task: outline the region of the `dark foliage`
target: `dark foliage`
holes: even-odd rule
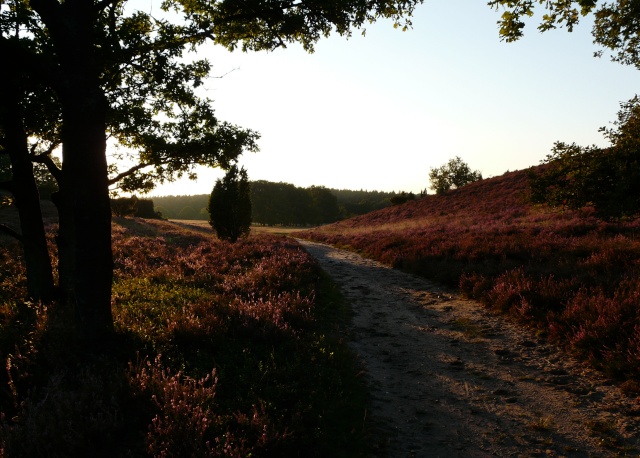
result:
[[[452,189],[456,189],[478,180],[482,180],[482,174],[478,171],[472,171],[468,165],[459,157],[452,158],[445,164],[439,167],[431,169],[429,175],[431,185],[430,187],[435,190],[436,194],[442,194]]]
[[[135,196],[127,198],[119,198],[111,199],[111,205],[112,213],[116,216],[130,216],[151,219],[157,219],[162,217],[159,212],[155,211],[153,201],[149,199],[140,199]]]
[[[391,197],[390,201],[392,205],[399,205],[404,203],[410,200],[415,200],[415,194],[411,193],[400,192],[402,193],[398,194],[397,194]]]
[[[582,147],[575,144],[556,143],[552,152],[545,160],[546,166],[532,175],[531,196],[533,202],[549,204],[554,207],[577,209],[587,206],[593,207],[597,216],[605,219],[632,216],[640,211],[640,103],[637,97],[622,105],[614,129],[602,129],[611,143],[610,148]]]
[[[237,165],[232,165],[224,178],[217,181],[210,196],[208,210],[210,217],[209,221],[220,239],[234,242],[239,238],[249,234],[251,223],[251,204],[248,177],[245,168],[238,170]]]

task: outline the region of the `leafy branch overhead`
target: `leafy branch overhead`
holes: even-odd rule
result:
[[[301,43],[305,50],[313,51],[315,42],[335,32],[344,36],[350,36],[353,29],[358,29],[381,18],[391,19],[396,27],[408,28],[412,25],[409,19],[416,5],[421,4],[423,0],[330,0],[316,1],[294,0],[287,1],[277,0],[226,0],[215,2],[204,0],[187,1],[183,0],[165,0],[162,7],[178,11],[183,10],[188,18],[202,30],[216,43],[233,50],[240,46],[244,50],[270,50],[293,43]]]
[[[631,65],[640,69],[640,10],[636,1],[631,0],[618,0],[608,3],[602,2],[598,4],[597,0],[489,0],[488,5],[497,10],[504,10],[499,22],[500,28],[500,34],[507,42],[516,41],[524,35],[525,19],[532,17],[537,8],[543,9],[543,13],[538,28],[542,32],[561,27],[566,27],[569,32],[587,15],[593,14],[594,22],[592,33],[595,43],[612,52],[612,60],[627,65]],[[601,56],[604,51],[598,51],[596,55]]]

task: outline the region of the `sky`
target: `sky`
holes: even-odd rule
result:
[[[570,33],[563,29],[540,34],[534,17],[528,24],[523,38],[514,44],[499,40],[497,21],[502,14],[475,0],[428,0],[414,11],[413,27],[404,33],[385,20],[367,26],[364,38],[358,30],[348,39],[336,35],[318,42],[312,55],[295,45],[267,53],[230,52],[210,44],[199,49],[198,58],[207,57],[213,65],[212,77],[205,83],[203,95],[211,99],[219,119],[261,132],[260,153],[245,153],[240,160],[251,180],[281,181],[304,187],[316,185],[342,189],[419,192],[429,186],[428,172],[457,155],[486,178],[540,164],[556,141],[607,145],[598,129],[614,121],[620,104],[636,95],[639,71],[592,55],[598,48],[593,44],[588,19]],[[209,194],[222,171],[201,169],[196,182],[185,179],[157,188],[151,195]]]

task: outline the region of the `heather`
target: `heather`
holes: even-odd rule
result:
[[[112,305],[116,334],[101,350],[89,352],[73,343],[67,332],[56,325],[55,314],[38,304],[24,302],[25,282],[20,247],[4,237],[0,246],[1,272],[0,351],[7,370],[0,372],[0,443],[5,456],[358,456],[364,449],[365,391],[356,375],[358,365],[339,338],[348,315],[333,286],[304,251],[289,238],[262,235],[249,237],[233,244],[216,239],[210,231],[190,230],[167,222],[118,218],[112,229],[115,272]]]
[[[529,177],[533,170],[510,172],[502,176],[477,182],[437,196],[431,195],[405,204],[316,229],[299,235],[356,250],[393,266],[431,278],[460,289],[468,296],[481,301],[492,310],[506,313],[537,329],[539,333],[568,348],[613,376],[624,378],[640,376],[640,243],[637,239],[640,223],[632,219],[605,221],[596,218],[589,207],[573,210],[553,209],[529,203]]]

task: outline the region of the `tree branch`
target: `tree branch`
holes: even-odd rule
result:
[[[34,11],[38,14],[45,25],[49,30],[57,32],[62,28],[61,11],[62,5],[56,0],[31,0],[30,4]]]
[[[95,10],[99,12],[111,6],[111,7],[115,7],[120,3],[122,3],[122,0],[99,0],[95,5]]]
[[[30,157],[33,162],[44,164],[51,175],[60,183],[62,172],[53,161],[50,155],[51,151],[56,148],[53,145],[49,150],[37,155],[32,154]]]
[[[149,166],[155,165],[157,164],[153,164],[148,163],[144,164],[139,164],[130,168],[130,169],[117,175],[111,179],[108,180],[108,185],[110,186],[116,183],[122,179],[126,177],[131,175],[139,170]]]

